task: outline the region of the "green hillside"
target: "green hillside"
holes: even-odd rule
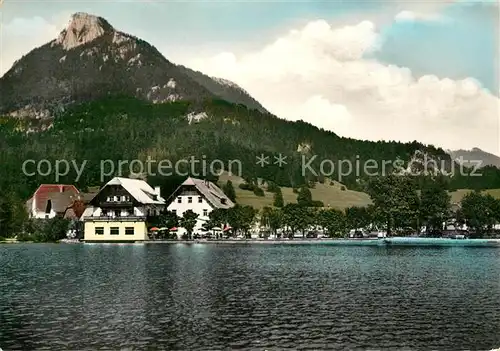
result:
[[[468,189],[460,189],[453,192],[451,192],[451,199],[452,203],[456,203],[460,202],[465,195],[474,190]],[[495,199],[500,199],[500,189],[488,189],[481,192],[484,194],[488,194],[492,195]]]
[[[310,190],[314,200],[322,201],[325,206],[343,209],[353,206],[365,206],[372,203],[367,193],[350,190],[343,185],[337,182],[328,180],[323,183],[317,183]],[[265,206],[272,206],[274,194],[269,192],[265,191],[265,196],[257,196],[252,191],[239,189],[238,185],[246,182],[242,178],[235,176],[230,176],[226,173],[219,176],[219,185],[222,186],[227,180],[231,180],[235,189],[237,198],[237,202],[243,205],[250,205],[255,208],[261,209]],[[297,194],[293,192],[293,188],[287,187],[281,187],[284,203],[297,203]]]
[[[340,183],[328,181],[322,184],[317,182],[310,190],[314,200],[323,202],[325,206],[339,209],[343,209],[354,206],[365,206],[372,203],[370,197],[364,192],[350,190]],[[265,196],[257,196],[252,191],[239,189],[239,185],[246,182],[242,178],[224,173],[219,178],[218,186],[223,186],[229,179],[233,184],[237,198],[237,202],[243,205],[249,205],[255,208],[260,209],[266,206],[272,206],[274,194],[266,191],[264,192]],[[286,187],[281,188],[285,203],[297,203],[297,194],[293,192],[293,188]],[[460,189],[451,192],[451,203],[459,203],[465,195],[474,190],[468,189]],[[500,199],[500,189],[490,189],[482,191],[482,193],[491,195],[495,198]],[[261,186],[264,190],[266,186]]]
[[[106,98],[73,106],[59,113],[54,121],[32,121],[7,118],[0,119],[0,163],[0,189],[10,191],[25,199],[42,183],[64,182],[77,185],[81,189],[94,185],[100,185],[115,175],[128,176],[130,171],[126,166],[121,174],[101,174],[101,161],[106,160],[116,165],[122,160],[139,160],[144,163],[149,158],[157,161],[166,160],[174,164],[178,161],[193,158],[204,161],[208,164],[215,160],[222,160],[224,170],[232,159],[241,163],[242,178],[248,180],[260,178],[272,181],[282,187],[291,188],[316,183],[316,187],[312,190],[314,198],[334,207],[344,207],[354,204],[367,204],[369,199],[361,192],[369,175],[352,173],[340,179],[346,190],[337,184],[332,185],[325,178],[340,180],[337,169],[327,177],[309,172],[302,172],[303,160],[316,157],[311,167],[319,172],[321,160],[336,162],[349,159],[352,163],[373,160],[380,165],[386,160],[410,160],[417,150],[450,163],[450,156],[440,149],[418,143],[378,142],[365,141],[339,137],[332,132],[319,129],[307,123],[286,121],[271,115],[220,100],[207,100],[202,103],[179,102],[160,104],[155,104],[124,96],[111,96]],[[50,162],[53,166],[57,160],[67,160],[79,165],[85,162],[85,169],[80,178],[72,167],[65,176],[56,180],[53,173],[25,176],[22,171],[22,164],[27,160]],[[500,188],[500,172],[494,167],[486,168],[482,177],[455,176],[450,179],[450,188]],[[280,167],[272,163],[264,168],[256,164],[256,157],[263,154],[272,158],[280,153],[287,158],[287,164]],[[166,194],[177,184],[182,176],[176,177],[148,177],[151,182],[162,185]],[[202,165],[198,164],[194,169],[185,165],[179,168],[183,174],[200,174]],[[285,188],[284,193],[285,201],[292,201],[296,196]],[[250,195],[247,201],[258,203],[265,199],[253,199]],[[157,164],[153,164],[152,171],[157,172]]]

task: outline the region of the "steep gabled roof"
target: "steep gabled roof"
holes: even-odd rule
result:
[[[49,199],[51,201],[52,209],[57,213],[64,213],[66,210],[68,208],[72,205],[74,200],[76,199],[77,195],[69,191],[68,191],[61,193],[57,193],[51,194],[51,195]]]
[[[70,205],[75,195],[80,194],[78,190],[74,185],[58,184],[42,184],[35,192],[32,198],[31,198],[25,203],[29,211],[31,211],[31,206],[33,201],[35,201],[36,210],[39,212],[45,212],[47,205],[49,199],[52,203],[52,208],[57,212],[64,212],[65,208]]]
[[[182,186],[194,186],[205,198],[213,207],[218,208],[224,209],[228,209],[235,206],[235,205],[225,194],[218,186],[213,183],[209,181],[190,177],[188,177],[176,190],[170,197],[171,198],[175,195]],[[223,204],[223,198],[226,201]]]
[[[98,191],[96,192],[90,192],[80,193],[78,199],[84,202],[84,204],[89,204],[98,193]]]
[[[154,197],[156,194],[155,190],[147,183],[145,181],[138,179],[123,178],[119,177],[115,177],[106,184],[104,188],[109,185],[120,185],[137,201],[143,204],[164,204],[165,200],[159,196],[155,201]]]

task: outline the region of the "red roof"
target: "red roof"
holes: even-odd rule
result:
[[[75,195],[79,193],[79,191],[74,185],[58,184],[42,184],[35,192],[30,200],[35,202],[37,211],[46,211],[47,201],[52,198],[57,194],[62,193],[68,195]],[[71,202],[66,205],[67,206],[71,205]],[[67,197],[70,198],[70,196]]]

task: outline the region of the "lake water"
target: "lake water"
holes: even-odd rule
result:
[[[98,349],[185,349],[195,350],[247,349],[264,350],[294,348],[317,350],[322,349],[389,349],[488,350],[500,346],[500,249],[452,247],[445,248],[371,247],[345,247],[322,245],[207,245],[201,244],[145,245],[13,244],[0,246],[0,348],[30,350],[36,349],[71,350]]]

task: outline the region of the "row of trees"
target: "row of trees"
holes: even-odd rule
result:
[[[268,187],[274,194],[274,206],[263,208],[260,212],[250,206],[237,205],[227,210],[219,209],[211,212],[204,229],[208,231],[214,228],[223,228],[228,224],[232,229],[232,233],[250,237],[250,231],[253,226],[258,224],[267,231],[276,234],[284,232],[290,236],[300,233],[305,236],[309,229],[320,228],[331,237],[343,236],[351,229],[371,229],[386,230],[388,234],[418,232],[424,227],[429,235],[437,235],[442,231],[444,223],[452,223],[459,226],[465,223],[478,238],[492,232],[495,224],[500,223],[500,200],[490,195],[475,191],[466,194],[456,208],[452,208],[448,189],[448,178],[438,177],[418,179],[408,176],[391,175],[386,177],[372,178],[366,185],[366,190],[371,197],[373,204],[365,207],[351,207],[341,211],[336,209],[320,207],[313,201],[309,189],[304,187],[297,191],[297,204],[284,204],[280,188],[271,183]],[[56,220],[47,222],[42,226],[36,226],[27,217],[23,202],[12,192],[6,192],[0,199],[0,236],[13,236],[20,234],[19,238],[29,236],[35,241],[54,241],[64,238],[69,223]],[[181,219],[169,211],[158,218],[151,219],[151,224],[169,228],[182,227],[186,229],[188,238],[191,238],[199,215],[188,210]],[[229,180],[222,188],[232,200],[236,202],[236,195],[232,184]]]
[[[54,242],[59,240],[65,238],[71,223],[67,220],[57,217],[50,219],[40,219],[36,220],[28,218],[28,214],[25,206],[25,202],[18,195],[11,186],[0,187],[0,223],[0,241],[5,238],[17,237],[18,240],[23,241],[48,242]]]
[[[60,217],[55,217],[50,219],[45,219],[29,220],[25,222],[24,230],[17,235],[17,240],[22,241],[45,242],[56,242],[67,237],[67,233],[71,226],[71,221]]]
[[[424,226],[428,234],[439,234],[443,228],[443,224],[453,224],[458,227],[466,224],[474,236],[480,237],[492,232],[494,224],[500,223],[500,199],[496,199],[492,195],[482,193],[476,190],[465,195],[459,203],[452,209],[451,197],[448,191],[449,178],[442,176],[417,179],[410,176],[401,176],[392,175],[384,177],[374,178],[368,182],[367,191],[374,204],[373,221],[377,222],[387,229],[388,235],[394,230],[409,228],[419,231]]]
[[[217,209],[211,212],[209,216],[209,220],[204,223],[204,231],[210,231],[216,228],[222,230],[228,226],[231,226],[231,232],[235,234],[244,234],[248,239],[250,236],[250,230],[255,221],[258,211],[250,206],[245,206],[237,205],[229,209]],[[187,210],[180,218],[176,213],[170,211],[166,211],[157,218],[149,221],[151,223],[162,226],[166,228],[182,227],[186,230],[185,239],[192,239],[194,231],[199,215],[191,210]],[[175,236],[175,233],[171,233],[167,236]]]
[[[483,194],[477,191],[473,191],[465,195],[461,202],[461,206],[457,211],[456,216],[458,223],[466,223],[472,230],[476,236],[480,237],[492,233],[494,225],[500,223],[500,200],[495,198],[489,194]]]
[[[388,235],[418,233],[424,228],[428,235],[440,235],[445,224],[454,224],[457,228],[464,224],[470,228],[474,236],[479,237],[492,232],[494,224],[500,223],[500,200],[477,191],[468,193],[456,207],[452,208],[450,195],[447,189],[448,179],[444,177],[418,179],[408,176],[391,175],[384,177],[374,178],[369,181],[366,188],[374,204],[363,207],[351,207],[341,210],[316,206],[307,187],[298,190],[297,203],[283,204],[283,199],[279,187],[271,189],[274,193],[274,206],[263,208],[260,212],[249,206],[237,206],[227,210],[218,209],[210,213],[210,219],[205,224],[205,230],[230,226],[234,235],[242,234],[250,238],[250,229],[257,224],[266,231],[279,236],[282,232],[291,237],[300,232],[304,237],[309,229],[321,229],[331,237],[343,237],[350,229],[386,230]],[[172,213],[163,214],[162,223],[168,227],[183,226],[187,231],[190,238],[197,219],[196,213],[189,211],[181,218]],[[229,180],[223,188],[226,193],[235,192]]]

